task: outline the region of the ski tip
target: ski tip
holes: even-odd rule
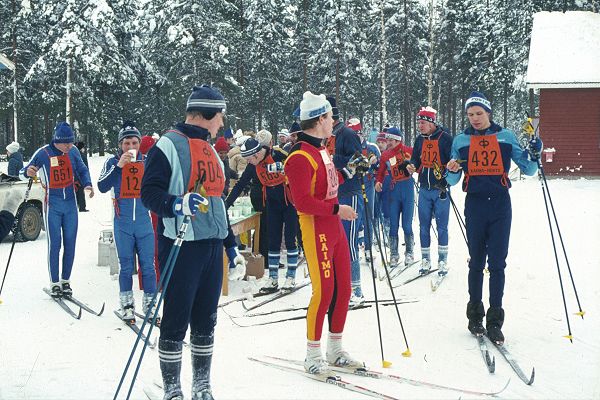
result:
[[[532,371],[528,384],[527,382],[527,385],[532,385],[534,381],[535,377],[535,369],[533,366]]]
[[[405,352],[401,353],[403,357],[411,357],[412,355],[412,354],[409,348],[407,348],[407,350]]]
[[[97,316],[98,316],[102,315],[105,309],[105,303],[103,303],[101,309],[97,314]]]
[[[81,319],[82,313],[82,309],[83,308],[79,307],[79,311],[76,319],[79,319],[77,320]]]
[[[386,360],[382,360],[382,367],[385,368],[390,368],[392,366],[392,362]]]

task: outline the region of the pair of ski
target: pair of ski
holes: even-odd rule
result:
[[[303,362],[299,360],[295,360],[279,357],[265,356],[268,360],[249,357],[250,360],[261,364],[267,366],[285,371],[295,373],[320,382],[334,385],[347,390],[376,398],[392,400],[398,400],[400,399],[374,390],[366,386],[360,385],[344,380],[339,374],[347,374],[376,379],[383,380],[388,380],[400,383],[407,383],[416,386],[425,387],[434,389],[455,391],[478,396],[494,396],[504,391],[509,384],[510,380],[499,390],[486,392],[443,385],[404,377],[397,375],[376,371],[370,370],[366,368],[357,368],[330,366],[331,373],[318,375],[308,373],[302,368]]]
[[[76,319],[80,319],[82,315],[82,310],[94,315],[99,316],[104,312],[105,304],[104,302],[99,312],[94,310],[86,304],[72,296],[53,297],[51,291],[47,288],[43,288],[43,291],[47,294],[66,312],[71,316]],[[79,307],[78,313],[76,312],[66,303],[69,302]]]
[[[422,260],[416,260],[411,263],[407,264],[399,265],[395,267],[389,267],[388,269],[391,281],[397,277],[409,268],[419,263]],[[386,275],[385,271],[382,271],[384,272],[379,274],[379,280],[381,281],[385,280],[387,276]]]
[[[495,357],[491,356],[485,339],[494,345],[520,379],[527,385],[531,385],[534,381],[535,377],[535,368],[533,368],[530,377],[527,377],[515,359],[504,344],[499,344],[492,341],[486,335],[475,335],[478,342],[479,348],[489,373],[495,373]]]

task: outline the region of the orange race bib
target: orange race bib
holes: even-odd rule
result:
[[[50,156],[50,162],[49,187],[52,189],[59,189],[67,187],[74,183],[73,173],[72,166],[69,156],[66,154],[56,156]]]
[[[470,141],[468,165],[468,174],[473,176],[482,175],[504,175],[504,168],[499,144],[496,135],[486,135],[484,136],[471,136]]]
[[[325,146],[331,156],[333,156],[335,153],[336,136],[331,135],[326,141],[326,142]]]
[[[434,164],[441,165],[440,159],[439,144],[438,140],[434,140],[424,139],[421,152],[421,164],[423,168],[433,168]]]
[[[285,175],[281,173],[272,173],[267,170],[267,165],[272,164],[275,162],[270,154],[257,165],[256,166],[256,172],[259,179],[263,186],[271,187],[279,185],[285,183]]]
[[[194,191],[197,181],[204,178],[202,185],[205,190],[207,196],[221,196],[225,186],[225,179],[223,169],[217,155],[208,142],[201,139],[192,139],[188,138],[188,143],[190,148],[191,164],[190,178],[188,184],[188,191]]]
[[[122,171],[120,191],[120,198],[140,198],[141,194],[141,184],[144,172],[144,164],[141,162],[130,162],[123,167]]]
[[[327,179],[327,190],[326,195],[324,199],[327,200],[337,197],[339,185],[337,171],[331,157],[330,153],[325,149],[319,150],[325,166]]]
[[[404,155],[400,152],[398,155],[393,157],[388,160],[390,164],[391,177],[393,182],[397,182],[405,180],[409,178],[409,177],[404,170],[400,168],[401,165],[405,159]]]

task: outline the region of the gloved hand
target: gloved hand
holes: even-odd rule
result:
[[[2,206],[2,210],[8,211],[10,213],[14,216],[16,216],[17,211],[24,199],[24,193],[20,190],[14,189],[12,190],[8,190]]]
[[[363,172],[364,172],[368,171],[371,165],[371,164],[368,158],[363,155],[359,153],[356,153],[350,160],[348,163],[348,168],[351,169],[357,170]]]
[[[267,167],[267,171],[271,173],[283,173],[284,171],[284,164],[281,162],[275,162],[271,164],[268,164]]]
[[[182,197],[178,197],[173,204],[173,210],[176,215],[182,215],[193,216],[198,212],[200,205],[208,206],[208,200],[197,193],[187,193]]]
[[[529,142],[528,147],[528,151],[530,155],[530,159],[533,161],[537,161],[540,157],[540,154],[543,147],[543,143],[539,137],[533,137]]]
[[[246,262],[245,258],[241,255],[236,247],[232,247],[225,250],[230,263],[229,280],[239,280],[244,278],[246,273]],[[230,268],[233,263],[234,267]]]

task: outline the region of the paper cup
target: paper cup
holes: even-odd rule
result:
[[[132,155],[132,159],[136,161],[137,151],[136,149],[131,149],[127,151]]]

